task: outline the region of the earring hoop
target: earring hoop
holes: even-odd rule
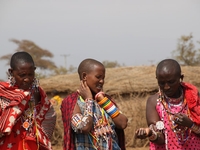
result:
[[[12,76],[10,72],[7,72],[8,78],[8,82],[10,87],[13,87],[15,85],[16,81],[14,76]]]

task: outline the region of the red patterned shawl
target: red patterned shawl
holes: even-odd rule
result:
[[[11,123],[9,118],[8,117],[12,116],[13,119],[12,122],[15,122],[22,114],[27,107],[27,105],[30,99],[30,93],[31,92],[18,89],[18,87],[12,87],[6,82],[0,82],[0,97],[3,97],[9,100],[10,100],[10,102],[8,106],[1,112],[1,108],[0,111],[0,133],[2,133],[6,135],[10,135],[11,132],[15,125],[19,126],[18,125],[19,123],[17,122],[18,124]],[[41,100],[39,104],[36,107],[38,114],[37,112],[36,120],[39,125],[41,125],[41,123],[44,119],[46,114],[50,107],[50,103],[46,96],[45,92],[39,87],[40,94],[41,96]],[[43,145],[45,145],[43,139],[40,139],[40,143]],[[40,130],[41,134],[43,132],[41,128],[37,129]],[[47,144],[49,140],[47,138],[46,142]],[[46,147],[46,149],[51,149],[50,147]],[[35,128],[34,126],[34,130],[36,130]],[[29,138],[28,135],[27,138]],[[20,133],[23,134],[25,133]]]
[[[18,89],[15,87],[10,87],[8,83],[4,82],[0,82],[0,96],[4,97],[9,100],[10,100],[10,103],[8,107],[7,105],[7,109],[4,109],[4,113],[0,112],[1,119],[0,126],[0,131],[1,133],[10,134],[11,131],[14,125],[15,124],[10,124],[9,120],[7,119],[11,114],[12,112],[10,108],[13,106],[18,106],[20,110],[20,112],[18,113],[14,113],[16,114],[12,116],[16,119],[15,120],[21,116],[21,114],[24,110],[30,98],[30,96],[27,91],[27,96],[23,91]],[[24,100],[24,102],[21,101]]]

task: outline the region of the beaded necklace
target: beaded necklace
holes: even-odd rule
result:
[[[29,106],[27,110],[24,113],[22,117],[22,123],[23,121],[22,127],[28,132],[32,132],[31,127],[32,129],[34,125],[36,128],[35,132],[37,133],[35,133],[36,137],[36,141],[38,146],[37,150],[39,150],[39,139],[38,134],[37,123],[35,117],[36,119],[36,114],[35,99],[33,94],[34,92],[33,93],[34,89],[33,91],[34,88],[33,88],[30,93],[30,101],[28,102],[28,106]],[[24,144],[23,145],[23,149],[25,150],[26,148],[25,149],[25,144]],[[23,139],[23,144],[24,142],[24,141]]]
[[[104,109],[100,107],[96,102],[95,105],[99,110],[100,112],[99,116],[97,113],[93,112],[93,115],[94,131],[93,131],[89,133],[91,137],[89,137],[89,139],[92,144],[94,148],[94,149],[99,150],[99,143],[101,137],[104,141],[108,142],[107,143],[107,148],[108,148],[112,147],[112,143],[111,136],[114,132],[111,127],[111,123],[110,125],[108,118],[107,120],[106,115]],[[79,96],[80,100],[80,101],[85,103],[85,102],[81,96],[80,97]]]
[[[177,105],[182,103],[183,101],[183,90],[181,87],[180,92],[180,97],[178,98],[171,98],[169,97],[165,94],[163,94],[165,99],[168,103],[170,105]]]
[[[179,143],[183,145],[187,140],[188,139],[191,132],[191,131],[188,127],[184,127],[179,125],[175,123],[175,119],[174,115],[178,113],[185,112],[186,112],[186,114],[189,118],[190,114],[189,109],[188,110],[186,99],[183,100],[183,92],[181,92],[181,96],[178,98],[177,99],[178,102],[176,102],[177,104],[178,105],[174,104],[173,105],[170,103],[168,102],[174,102],[175,100],[176,99],[170,100],[169,100],[170,98],[165,96],[159,89],[159,96],[158,101],[160,101],[164,107],[164,109],[167,113],[168,118],[170,126],[173,132],[174,132]],[[177,105],[181,106],[181,109],[177,112],[172,112],[171,107],[172,106],[179,106]]]

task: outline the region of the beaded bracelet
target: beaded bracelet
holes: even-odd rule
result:
[[[101,105],[105,103],[108,99],[109,98],[105,97],[100,101],[99,100],[98,104]]]
[[[100,101],[98,103],[108,114],[109,115],[110,115],[112,119],[118,116],[120,113],[119,109],[115,106],[113,102],[111,101],[106,97],[105,97]]]
[[[152,131],[152,134],[149,138],[150,141],[153,141],[157,140],[158,136],[157,132]]]
[[[149,127],[149,128],[152,132],[152,134],[153,135],[149,136],[149,140],[152,141],[156,141],[158,138],[158,132],[155,131],[153,127],[154,124],[151,124]]]
[[[194,133],[199,134],[200,134],[200,127],[194,123],[193,124],[191,127],[191,129]]]

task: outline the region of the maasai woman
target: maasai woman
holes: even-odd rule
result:
[[[180,66],[176,60],[170,59],[166,59],[159,63],[156,69],[156,77],[158,82],[159,88],[159,92],[149,98],[147,102],[146,109],[146,114],[147,122],[150,128],[141,128],[136,131],[136,137],[141,138],[149,137],[150,143],[150,150],[187,150],[191,149],[198,150],[200,149],[200,103],[199,94],[197,88],[191,84],[182,82],[183,77]]]
[[[64,99],[61,106],[62,115],[64,127],[64,150],[81,150],[85,149],[90,150],[125,150],[124,135],[123,129],[125,129],[127,125],[127,118],[119,110],[119,109],[113,101],[109,95],[103,93],[103,87],[105,75],[105,68],[102,63],[93,59],[85,59],[79,64],[78,71],[81,82],[80,81],[80,86],[77,92],[73,93]]]
[[[25,52],[17,52],[11,57],[10,66],[11,68],[8,70],[9,76],[8,82],[0,82],[0,149],[3,150],[52,150],[50,139],[55,126],[56,117],[53,108],[47,98],[45,92],[41,88],[38,83],[35,77],[35,65],[31,55]]]

